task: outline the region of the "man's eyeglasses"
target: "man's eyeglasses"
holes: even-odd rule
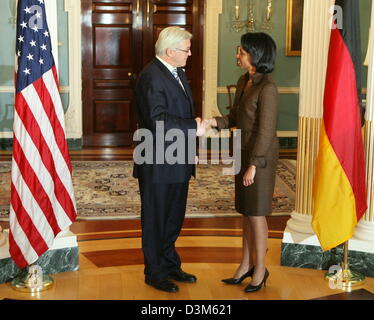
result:
[[[178,48],[175,48],[175,50],[181,51],[185,53],[190,53],[190,49],[186,50]]]

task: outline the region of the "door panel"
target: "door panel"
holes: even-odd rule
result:
[[[82,0],[82,12],[84,24],[82,35],[85,46],[83,46],[83,81],[84,129],[84,146],[116,146],[132,144],[132,135],[136,127],[135,123],[133,99],[133,91],[134,81],[133,76],[137,71],[141,59],[135,54],[141,44],[141,39],[137,38],[137,33],[134,29],[133,19],[134,1],[128,0],[107,1],[103,0]]]
[[[122,132],[126,130],[130,125],[130,120],[129,122],[130,114],[130,103],[121,103],[116,101],[96,100],[95,107],[95,131],[104,133],[111,132]]]
[[[131,30],[127,27],[96,27],[94,37],[95,37],[95,41],[94,45],[95,49],[95,67],[99,67],[110,66],[111,68],[122,67],[129,68],[132,60],[131,43]]]

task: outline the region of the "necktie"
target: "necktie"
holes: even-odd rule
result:
[[[177,69],[178,68],[173,68],[172,71],[172,73],[175,78],[179,83],[183,89],[184,90],[185,90],[181,81],[178,74]]]

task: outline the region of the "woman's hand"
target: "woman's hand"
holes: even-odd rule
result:
[[[252,165],[250,165],[246,171],[243,177],[243,185],[247,187],[254,183],[254,179],[256,172],[256,166]]]

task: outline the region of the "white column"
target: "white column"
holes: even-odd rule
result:
[[[315,161],[318,151],[320,125],[322,120],[323,102],[330,34],[331,32],[329,21],[331,16],[329,12],[330,7],[334,4],[334,0],[305,0],[304,5],[303,28],[303,35],[300,81],[299,123],[298,138],[297,172],[296,183],[296,196],[295,211],[291,214],[291,218],[288,222],[284,234],[283,243],[293,243],[320,246],[319,242],[311,227],[312,213],[312,186],[315,168]]]
[[[202,114],[203,118],[210,118],[214,116],[220,116],[221,114],[218,108],[217,99],[218,71],[218,67],[219,23],[219,16],[222,12],[222,0],[206,0],[205,18],[204,51],[204,58],[203,103],[203,109]]]
[[[8,234],[6,230],[5,229],[3,233],[2,230],[2,228],[0,226],[0,260],[5,259],[10,257],[9,250]],[[0,271],[1,273],[1,269]]]
[[[2,228],[0,225],[0,247],[4,246],[5,245],[7,241],[5,236],[3,232],[2,233]]]
[[[56,0],[47,0],[49,1],[45,1],[45,5],[46,11],[47,21],[49,29],[52,46],[52,50],[56,67],[58,71],[59,69],[58,44],[58,31],[57,27],[58,23],[57,14],[57,4]]]
[[[81,47],[81,0],[65,0],[65,9],[68,13],[68,25],[69,31],[68,33],[69,43],[69,105],[65,117],[66,134],[67,138],[76,139],[81,139],[83,135],[82,108],[82,99],[81,95],[82,91],[82,81],[81,70],[82,66]]]
[[[218,85],[218,71],[219,37],[219,15],[222,14],[222,0],[206,0],[205,17],[204,50],[204,55],[203,86],[203,98],[202,117],[208,119],[217,116],[222,116],[222,115],[218,107],[217,99]],[[228,132],[218,132],[215,130],[209,130],[206,136],[211,138],[226,137],[230,136]]]

